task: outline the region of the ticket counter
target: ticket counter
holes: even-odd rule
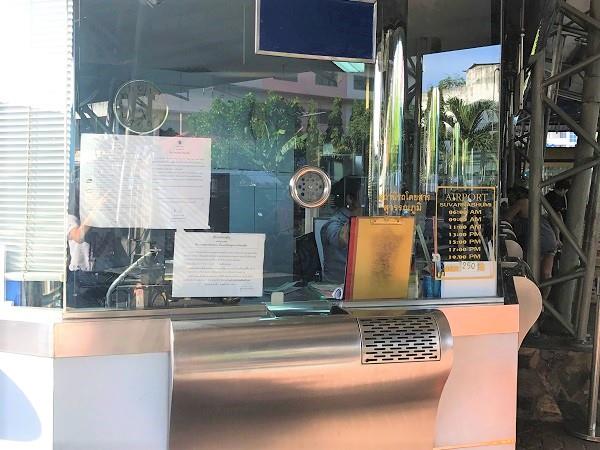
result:
[[[23,7],[14,18],[31,42],[19,51],[32,57],[30,71],[41,74],[35,89],[22,90],[18,76],[0,88],[0,111],[11,137],[2,141],[0,173],[14,184],[10,193],[0,189],[0,243],[6,256],[1,272],[12,288],[0,310],[1,449],[299,449],[304,448],[513,449],[515,445],[517,351],[520,341],[518,290],[500,269],[497,237],[500,58],[499,9],[494,1],[464,0],[449,8],[436,1],[289,1],[287,11],[269,0],[134,0],[48,2],[45,10]],[[307,38],[299,41],[276,34],[283,23],[302,29]],[[51,46],[61,58],[43,59],[45,46]]]
[[[513,449],[515,445],[517,352],[519,344],[518,305],[491,304],[453,305],[442,307],[375,307],[333,315],[313,310],[299,316],[280,311],[259,310],[231,313],[162,316],[157,314],[131,317],[61,319],[60,315],[37,317],[26,310],[16,310],[2,319],[2,385],[10,410],[2,430],[1,448],[150,448],[154,449],[223,448],[308,448],[319,444],[332,448],[357,448],[362,447],[422,449],[443,448]],[[382,339],[381,348],[393,347],[394,353],[369,353],[370,343]],[[394,340],[403,342],[401,350],[394,349]]]

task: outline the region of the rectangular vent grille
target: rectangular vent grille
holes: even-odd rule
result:
[[[432,316],[419,315],[408,316],[360,319],[358,320],[361,331],[362,345],[362,364],[369,364],[436,361],[440,359],[441,355],[439,331],[435,320]]]

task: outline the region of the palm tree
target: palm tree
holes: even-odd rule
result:
[[[474,181],[475,170],[474,163],[474,156],[478,153],[480,157],[480,176],[485,178],[486,161],[490,158],[496,160],[498,130],[497,103],[490,100],[482,100],[471,103],[467,103],[460,99],[453,97],[444,102],[444,123],[447,139],[451,142],[449,158],[449,178],[458,184],[465,184],[469,175],[471,176],[471,185]]]

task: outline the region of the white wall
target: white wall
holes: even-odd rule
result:
[[[170,358],[168,353],[151,353],[149,354],[63,358],[55,359],[55,418],[54,431],[55,450],[168,450],[170,383]]]
[[[53,436],[53,358],[30,356],[0,352],[0,450],[52,450]]]
[[[436,444],[438,448],[461,446],[482,450],[487,449],[497,450],[514,449],[516,436],[516,409],[517,387],[518,333],[471,336],[454,337],[454,360],[451,372],[442,394],[438,411]]]

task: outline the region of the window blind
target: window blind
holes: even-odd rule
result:
[[[5,17],[7,26],[0,27],[0,47],[3,60],[6,64],[0,74],[0,242],[6,246],[6,264],[7,278],[34,281],[63,280],[66,260],[66,244],[65,227],[72,101],[73,97],[72,32],[73,12],[71,0],[30,0],[15,2],[0,2],[0,17]]]

